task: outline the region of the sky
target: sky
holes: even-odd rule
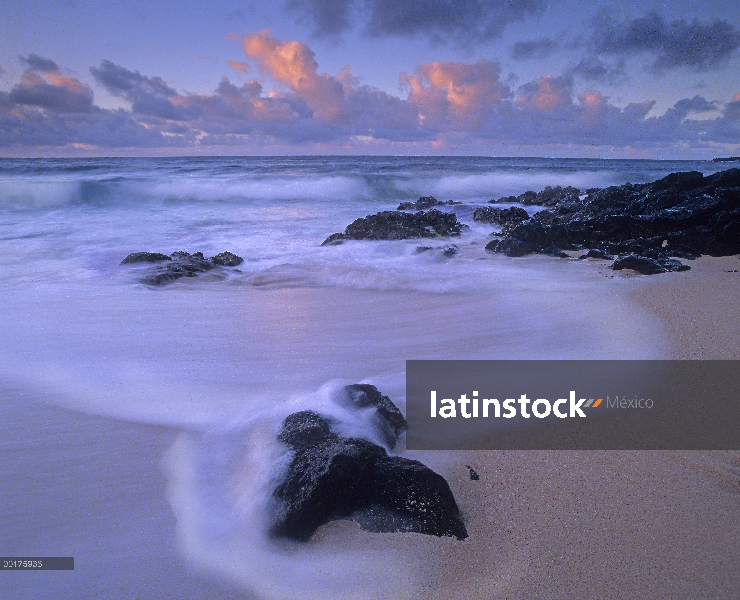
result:
[[[184,1],[3,0],[0,24],[0,157],[351,154],[524,156],[697,159],[740,154],[740,4],[733,0],[623,2],[523,0],[280,0],[276,2],[232,0]]]

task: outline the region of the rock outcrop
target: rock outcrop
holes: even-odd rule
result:
[[[452,200],[448,200],[446,203],[438,200],[432,196],[421,197],[415,202],[403,202],[398,205],[397,210],[423,210],[437,206],[451,205],[460,204],[460,202],[456,202]]]
[[[511,207],[506,209],[502,209],[497,207],[480,207],[475,209],[473,216],[473,220],[501,225],[505,227],[510,227],[520,223],[529,219],[529,215],[526,210],[519,207]]]
[[[669,257],[692,259],[702,254],[720,256],[740,253],[740,169],[733,169],[705,177],[699,172],[674,173],[655,182],[637,185],[629,184],[592,191],[573,208],[577,197],[573,195],[548,193],[546,200],[551,208],[537,213],[531,218],[505,231],[505,239],[492,241],[487,248],[511,256],[521,256],[531,253],[557,254],[563,250],[591,249],[607,255],[634,256],[628,260],[615,263],[615,268],[634,268],[623,265],[640,265],[640,272],[663,272],[667,270],[684,270],[688,267],[677,261],[669,261]],[[645,260],[635,261],[638,257],[655,261],[662,270]]]
[[[544,190],[538,193],[531,191],[527,191],[520,195],[516,196],[509,196],[489,201],[492,203],[514,203],[526,205],[543,206],[549,207],[564,203],[579,202],[580,190],[574,187],[547,186]]]
[[[384,447],[364,439],[341,437],[332,431],[330,419],[311,411],[301,411],[286,417],[277,439],[290,448],[293,455],[290,465],[274,492],[275,506],[272,517],[271,534],[306,542],[321,525],[335,519],[352,519],[368,530],[376,532],[412,532],[465,539],[467,532],[453,495],[445,479],[418,461],[390,455]],[[396,406],[372,385],[353,385],[345,387],[345,404],[358,410],[376,407],[372,413],[374,426],[392,449],[407,423]]]
[[[347,227],[343,233],[333,233],[321,245],[332,245],[340,243],[345,240],[395,240],[459,235],[463,226],[457,219],[455,214],[440,211],[436,209],[432,209],[425,212],[409,213],[397,211],[386,211],[355,220]]]
[[[122,261],[121,265],[141,263],[159,263],[166,262],[167,264],[157,266],[151,269],[144,271],[140,279],[143,284],[154,286],[161,286],[184,277],[193,277],[200,273],[206,272],[220,266],[232,267],[237,266],[243,262],[242,258],[228,251],[219,254],[209,259],[204,256],[202,252],[197,252],[192,254],[182,251],[176,251],[169,256],[159,253],[141,252],[131,253]]]

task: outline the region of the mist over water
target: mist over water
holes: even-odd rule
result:
[[[264,535],[272,488],[288,458],[274,438],[283,419],[292,412],[309,408],[333,416],[337,430],[377,441],[362,419],[340,408],[334,398],[344,384],[371,381],[403,409],[406,359],[587,358],[659,358],[659,325],[622,302],[592,265],[541,257],[510,259],[483,251],[492,227],[472,221],[473,209],[494,198],[557,184],[587,188],[651,180],[677,170],[718,171],[717,164],[687,162],[409,157],[248,158],[29,160],[0,160],[0,382],[60,406],[127,420],[175,427],[183,431],[164,459],[169,501],[178,520],[180,549],[193,563],[263,597],[388,597],[417,577],[406,553],[385,549],[382,536],[362,536],[364,546],[337,545],[337,539],[359,539],[357,529],[328,528],[328,543],[279,544]],[[471,228],[455,239],[359,242],[321,248],[321,241],[354,220],[426,194],[464,204],[449,207]],[[212,272],[154,290],[138,282],[145,265],[119,266],[124,257],[134,251],[173,253],[178,249],[212,256],[227,249],[246,259],[238,269]],[[455,242],[459,253],[450,259],[437,250]],[[418,245],[433,246],[432,252],[417,253]],[[444,458],[433,466],[445,475]]]

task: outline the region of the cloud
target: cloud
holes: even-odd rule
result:
[[[287,9],[298,13],[302,19],[310,22],[313,26],[314,34],[320,37],[330,35],[338,35],[350,27],[351,23],[350,15],[356,7],[354,0],[288,0]]]
[[[8,96],[9,101],[15,104],[33,106],[50,111],[64,113],[86,112],[93,109],[93,92],[89,87],[74,77],[64,77],[55,70],[46,72],[42,75],[32,71],[25,71],[22,76],[21,82],[12,88]]]
[[[227,64],[233,69],[240,72],[247,74],[251,72],[251,67],[245,62],[241,62],[230,60],[226,60]]]
[[[177,95],[176,91],[165,83],[161,77],[147,77],[136,71],[132,71],[104,59],[99,67],[91,67],[90,72],[99,84],[103,85],[111,94],[125,99],[132,103],[133,112],[165,118],[176,118],[177,116],[174,105],[168,100]]]
[[[58,71],[26,71],[10,92],[0,91],[0,147],[4,154],[20,154],[52,148],[63,154],[80,147],[91,153],[127,148],[126,152],[171,153],[265,152],[270,147],[282,152],[304,152],[308,149],[340,153],[349,149],[392,152],[438,152],[621,155],[637,152],[647,156],[678,156],[696,152],[713,155],[718,145],[736,149],[740,138],[740,93],[726,103],[698,95],[677,100],[664,114],[651,116],[656,101],[648,99],[619,108],[597,86],[579,89],[572,73],[544,75],[513,90],[503,81],[500,65],[484,59],[474,62],[429,62],[399,76],[405,92],[401,97],[362,83],[347,65],[335,75],[321,74],[313,51],[303,42],[278,40],[263,32],[242,39],[245,56],[257,66],[256,78],[237,85],[224,76],[212,92],[197,94],[180,92],[160,77],[147,75],[106,60],[90,70],[97,82],[110,92],[128,101],[130,109],[106,110],[94,105],[91,88],[73,77],[65,77]]]
[[[711,22],[702,22],[696,19],[689,21],[681,18],[667,23],[660,14],[653,12],[646,16],[623,22],[617,22],[607,14],[602,14],[594,21],[589,46],[596,54],[618,56],[632,54],[644,54],[652,57],[652,68],[658,72],[679,67],[687,67],[703,71],[717,67],[725,63],[740,46],[740,34],[733,25],[726,21],[718,19]]]
[[[317,71],[318,67],[314,54],[305,43],[297,41],[283,42],[269,36],[266,32],[243,37],[243,46],[245,54],[256,61],[261,72],[278,82],[286,85],[294,92],[304,99],[313,112],[315,118],[320,121],[331,122],[340,118],[343,96],[343,86],[337,79],[325,74],[319,75]]]
[[[408,100],[419,112],[419,118],[425,126],[440,126],[444,123],[450,122],[464,129],[476,127],[489,116],[491,110],[497,102],[510,95],[510,89],[500,81],[500,66],[485,59],[481,59],[472,65],[458,62],[434,62],[418,66],[416,74],[410,76],[405,73],[401,74],[401,83],[406,85],[410,91]]]
[[[455,0],[289,0],[287,7],[300,15],[301,20],[308,20],[312,25],[316,35],[338,35],[353,26],[353,18],[364,25],[365,31],[372,36],[426,37],[438,41],[463,44],[490,39],[497,36],[510,24],[524,19],[546,8],[547,0],[470,0],[463,2]]]
[[[544,59],[551,55],[554,50],[558,47],[558,43],[550,38],[541,38],[541,39],[526,41],[520,41],[515,43],[512,48],[511,57],[516,60]]]
[[[717,109],[717,103],[713,101],[711,102],[706,99],[702,96],[697,95],[692,98],[685,98],[677,102],[674,106],[675,109],[683,114],[687,115],[690,113],[701,113],[713,111]]]
[[[532,107],[540,110],[551,111],[557,108],[567,106],[572,103],[573,84],[571,79],[564,77],[555,77],[551,75],[547,75],[537,80],[526,84],[519,88],[519,94],[515,101],[519,104]]]
[[[37,71],[43,73],[56,73],[60,72],[60,68],[53,60],[41,57],[33,53],[32,53],[25,57],[19,57],[22,63],[31,71]]]
[[[615,64],[605,62],[599,58],[594,56],[585,56],[575,65],[566,71],[567,77],[577,77],[586,81],[593,81],[613,83],[625,77],[625,68],[624,61],[621,60]]]

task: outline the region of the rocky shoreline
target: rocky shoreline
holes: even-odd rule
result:
[[[493,233],[494,239],[486,245],[486,250],[515,258],[535,253],[568,258],[564,251],[588,250],[586,258],[616,259],[611,266],[614,270],[629,269],[645,274],[689,270],[689,266],[676,259],[694,259],[701,255],[726,256],[740,253],[740,169],[731,169],[705,177],[701,172],[679,172],[646,184],[627,184],[599,189],[588,189],[583,195],[578,188],[547,187],[541,192],[528,191],[523,194],[491,200],[492,204],[504,203],[544,207],[531,215],[523,208],[478,207],[473,214],[473,220],[501,226],[501,231]],[[443,212],[433,207],[452,204],[441,202],[432,197],[422,197],[415,203],[402,203],[397,211],[387,211],[355,220],[341,233],[332,234],[321,245],[333,245],[348,240],[390,240],[458,236],[467,225],[459,222],[454,212]],[[403,210],[419,210],[413,214]]]

